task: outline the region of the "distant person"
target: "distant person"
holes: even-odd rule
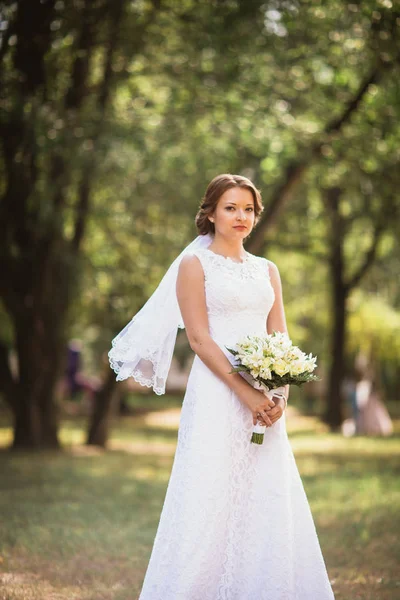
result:
[[[82,388],[81,382],[79,380],[78,374],[80,373],[82,362],[81,354],[82,344],[80,340],[74,340],[69,341],[67,348],[67,362],[65,374],[66,377],[67,389],[70,398],[75,398],[78,393]]]
[[[82,341],[73,338],[68,344],[67,349],[67,361],[65,373],[66,389],[68,395],[70,399],[74,400],[81,391],[83,394],[83,399],[86,405],[86,408],[91,408],[93,403],[94,396],[98,389],[101,383],[100,378],[86,376],[82,372],[83,365],[82,354]]]
[[[343,421],[341,426],[342,432],[345,437],[349,437],[355,435],[356,431],[356,424],[358,417],[358,413],[359,413],[356,400],[356,379],[353,372],[348,372],[342,382],[342,394],[346,401],[351,411],[351,416]]]
[[[389,414],[384,404],[381,399],[377,384],[364,372],[356,384],[355,393],[355,398],[357,409],[356,425],[355,430],[356,434],[367,435],[390,436],[393,431],[393,425]]]

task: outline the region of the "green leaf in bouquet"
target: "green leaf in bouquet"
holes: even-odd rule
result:
[[[239,354],[240,353],[236,350],[226,347],[228,351],[232,353],[235,356]]]
[[[239,366],[238,367],[234,367],[229,373],[238,373],[246,371],[246,372],[250,372],[250,371],[247,367]]]

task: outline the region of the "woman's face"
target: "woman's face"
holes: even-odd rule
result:
[[[214,224],[216,233],[225,237],[233,237],[243,239],[249,235],[254,225],[255,219],[254,202],[252,193],[247,189],[239,187],[234,187],[227,190],[219,199],[215,211],[209,218]]]

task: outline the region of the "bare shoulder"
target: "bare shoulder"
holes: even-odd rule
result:
[[[181,259],[179,267],[180,271],[181,270],[200,269],[201,271],[201,264],[200,259],[195,255],[197,254],[190,253],[188,254],[187,254]]]
[[[271,283],[275,291],[277,291],[281,286],[281,279],[279,270],[277,265],[272,261],[268,259],[264,258],[262,260],[266,261],[268,268],[268,272]]]
[[[268,259],[265,259],[267,262],[269,270],[271,276],[278,277],[279,277],[279,270],[276,264],[272,261]]]
[[[182,259],[179,266],[178,278],[191,281],[191,282],[204,279],[204,275],[202,266],[200,261],[198,257],[194,254],[186,254]]]
[[[262,256],[255,255],[250,253],[248,253],[252,260],[258,261],[261,264],[267,265],[269,273],[274,276],[279,276],[279,270],[276,264],[272,261]]]

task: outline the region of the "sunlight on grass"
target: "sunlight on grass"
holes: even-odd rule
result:
[[[108,450],[84,446],[86,423],[84,418],[65,419],[60,436],[65,448],[64,453],[42,452],[37,454],[0,452],[3,492],[0,498],[0,510],[6,517],[0,524],[0,582],[7,600],[133,600],[137,598],[152,545],[170,474],[175,450],[179,420],[179,407],[170,405],[165,411],[158,410],[115,419]],[[317,418],[300,415],[294,407],[289,407],[286,417],[289,437],[312,511],[324,556],[337,600],[393,600],[400,596],[400,584],[397,558],[400,554],[400,526],[397,508],[400,504],[399,468],[400,458],[400,420],[395,421],[395,435],[387,439],[358,437],[347,438],[331,433]],[[0,430],[0,443],[4,448],[11,442],[11,430],[4,422]]]
[[[179,408],[172,409],[150,413],[144,418],[144,422],[146,425],[167,428],[177,429],[179,425],[180,413],[181,412]]]
[[[85,443],[85,434],[86,432],[82,429],[78,429],[70,427],[62,427],[60,433],[60,440],[61,444],[66,446],[69,445],[81,445]]]
[[[172,456],[175,451],[175,446],[173,443],[169,443],[152,442],[151,444],[143,442],[127,442],[113,439],[109,442],[108,446],[110,450],[118,450],[133,454],[152,455],[159,455],[160,454]]]
[[[12,442],[12,430],[11,426],[2,426],[4,427],[0,427],[0,448],[9,447]]]

